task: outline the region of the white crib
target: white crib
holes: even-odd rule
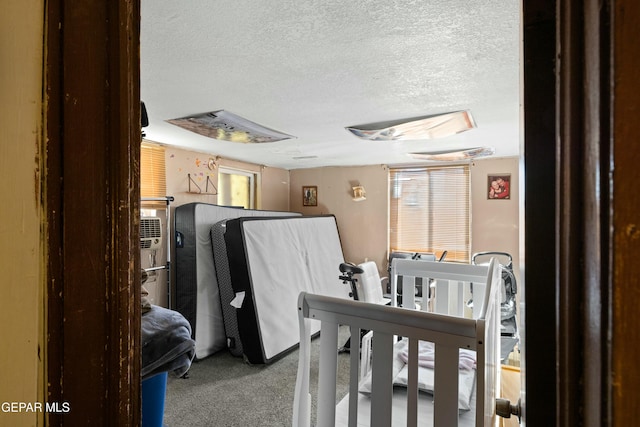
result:
[[[499,394],[500,297],[499,290],[500,283],[499,264],[494,260],[482,266],[395,259],[392,266],[392,283],[396,282],[398,275],[403,277],[404,295],[411,307],[414,293],[408,288],[415,277],[422,277],[425,284],[434,283],[435,295],[431,301],[426,301],[428,293],[423,291],[422,309],[432,308],[434,313],[403,307],[393,307],[303,293],[299,296],[300,355],[294,399],[293,427],[309,427],[311,418],[310,372],[311,322],[320,321],[321,327],[318,381],[318,396],[316,404],[317,427],[351,426],[404,426],[431,425],[440,427],[467,426],[496,426],[495,399]],[[352,337],[360,337],[360,329],[373,331],[372,348],[370,394],[358,392],[363,387],[360,370],[361,358],[356,341],[351,344],[349,394],[336,407],[336,383],[338,336],[339,325],[349,325]],[[476,351],[476,366],[471,410],[459,411],[459,382],[462,374],[459,368],[461,349]],[[423,369],[418,367],[418,350],[420,341],[433,343],[435,350],[435,365],[433,369],[433,391],[429,393],[419,391],[418,378]],[[406,387],[394,387],[394,373],[398,363],[394,352],[399,336],[407,339]],[[463,301],[473,285],[474,313],[469,313]]]

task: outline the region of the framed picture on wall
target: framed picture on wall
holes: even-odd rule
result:
[[[510,199],[510,174],[488,174],[488,181],[487,198],[493,200],[506,199]]]
[[[303,199],[303,206],[317,206],[317,186],[304,186],[302,187]]]

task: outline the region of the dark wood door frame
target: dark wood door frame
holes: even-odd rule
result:
[[[611,380],[609,373],[611,350],[609,343],[611,304],[609,293],[611,288],[609,259],[611,248],[609,217],[611,195],[608,183],[611,177],[610,134],[612,115],[610,100],[611,68],[610,41],[611,10],[600,1],[565,0],[559,3],[558,15],[557,108],[557,138],[558,144],[556,170],[558,212],[556,222],[558,229],[556,247],[558,264],[556,277],[557,291],[557,366],[559,374],[557,414],[558,425],[567,426],[609,425],[611,421],[610,398]]]
[[[611,110],[606,99],[610,58],[607,50],[609,13],[596,7],[596,1],[546,0],[537,2],[524,2],[525,214],[525,242],[526,264],[525,275],[526,423],[534,426],[554,423],[559,426],[610,425],[608,364],[611,352],[607,340],[610,311],[608,271],[609,236],[608,221],[609,196],[607,182],[609,178],[608,133]]]
[[[608,370],[611,387],[603,390],[606,397],[613,426],[620,427],[637,424],[640,416],[640,347],[640,298],[637,294],[640,281],[640,263],[637,258],[640,253],[640,193],[638,189],[638,168],[640,164],[640,146],[637,139],[640,134],[640,123],[638,119],[640,86],[640,45],[638,38],[640,23],[640,2],[632,0],[619,0],[598,3],[592,1],[591,16],[608,15],[609,20],[601,23],[603,39],[599,46],[601,55],[612,55],[609,64],[601,63],[610,78],[601,85],[599,105],[606,112],[605,104],[610,110],[611,123],[605,132],[600,132],[603,144],[600,150],[602,160],[610,163],[609,175],[600,180],[606,185],[607,203],[602,202],[602,208],[607,210],[607,221],[602,221],[601,227],[606,229],[608,241],[602,241],[602,246],[609,246],[609,251],[602,258],[602,263],[611,267],[600,274],[602,281],[611,286],[600,290],[608,299],[611,312],[607,319],[612,326],[609,335],[601,337],[610,341],[611,349]]]
[[[68,402],[70,411],[64,414],[48,414],[47,425],[107,425],[134,426],[140,424],[140,344],[139,179],[139,154],[141,138],[139,80],[139,0],[107,0],[100,2],[51,0],[46,2],[46,141],[44,153],[46,157],[47,261],[47,402]]]
[[[524,363],[525,397],[524,418],[528,426],[549,425],[556,416],[556,386],[557,380],[555,331],[557,318],[555,276],[556,272],[555,239],[557,228],[555,221],[556,201],[555,163],[556,159],[556,110],[555,105],[556,15],[555,0],[523,1],[524,75],[524,165],[525,221],[524,244],[525,248],[524,287],[525,300]]]
[[[636,424],[640,411],[640,368],[637,363],[640,353],[640,299],[636,296],[640,265],[635,259],[640,251],[640,233],[638,229],[639,194],[637,190],[637,172],[640,156],[636,140],[640,130],[640,122],[637,118],[637,95],[640,91],[638,29],[640,22],[640,6],[633,0],[602,1],[594,0],[544,0],[524,3],[525,194],[526,310],[526,399],[525,418],[528,425],[587,426],[624,426]]]

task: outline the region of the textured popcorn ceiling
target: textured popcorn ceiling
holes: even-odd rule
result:
[[[495,157],[519,156],[520,137],[519,106],[520,2],[509,0],[266,0],[195,0],[184,2],[172,0],[142,0],[141,45],[141,96],[148,110],[150,126],[144,130],[149,140],[259,164],[290,169],[332,165],[348,165],[417,163],[408,153],[485,146],[495,147]],[[478,128],[438,140],[390,142],[360,140],[343,128],[350,126],[468,109],[472,112]],[[167,120],[217,110],[227,110],[252,121],[297,137],[286,141],[252,145],[212,139],[169,124]]]

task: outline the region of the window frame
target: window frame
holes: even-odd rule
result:
[[[446,260],[452,262],[469,263],[471,256],[471,191],[470,164],[458,164],[454,165],[438,165],[417,167],[393,168],[389,169],[389,207],[388,252],[432,253],[439,257],[447,250]],[[414,214],[427,214],[411,224],[399,225],[397,221],[404,222]],[[452,186],[440,192],[434,190],[435,186],[441,187],[444,180],[451,182]],[[416,179],[412,188],[399,183]],[[464,231],[461,233],[456,232],[462,224]],[[433,209],[444,210],[439,213]],[[402,205],[397,202],[405,201]],[[432,231],[438,229],[437,234]]]
[[[255,209],[258,204],[257,199],[257,188],[259,180],[259,173],[247,170],[233,168],[226,166],[220,166],[218,169],[218,202],[221,204],[226,204],[222,199],[224,192],[221,178],[221,174],[245,176],[249,179],[249,206],[244,208],[251,209]]]
[[[166,151],[164,146],[159,145],[147,142],[142,142],[140,153],[140,188],[141,206],[147,208],[154,208],[166,206],[166,200],[151,200],[149,199],[165,198],[167,194],[166,169]]]

